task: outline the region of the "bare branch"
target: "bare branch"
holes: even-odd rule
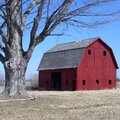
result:
[[[50,35],[51,32],[60,24],[62,20],[66,15],[68,11],[70,4],[71,6],[72,0],[65,0],[61,6],[59,7],[57,7],[59,8],[55,10],[49,18],[48,21],[47,21],[45,26],[42,32],[42,34],[41,32],[38,36],[37,35],[35,39],[36,41],[36,45],[37,45],[46,37],[44,36]]]
[[[72,11],[67,14],[67,16],[74,16],[72,17],[77,16],[78,16],[83,13],[89,9],[93,7],[95,7],[104,3],[104,4],[110,2],[117,1],[115,0],[96,0],[96,1],[86,4],[82,7],[79,7],[79,8]]]
[[[6,14],[4,8],[3,7],[7,4],[4,4],[0,5],[0,10],[1,14],[0,12],[0,17],[5,20],[6,16]]]
[[[6,26],[6,22],[4,21],[1,25],[0,27],[3,28]]]
[[[73,26],[79,27],[90,28],[94,28],[101,25],[110,23],[115,21],[117,20],[106,20],[98,21],[94,21],[90,23],[83,21],[85,22],[73,19],[68,19],[67,24]]]
[[[32,22],[34,21],[32,21],[28,23],[24,26],[26,27],[34,23]]]
[[[0,28],[0,34],[2,37],[3,42],[5,45],[9,44],[7,43],[8,39],[8,38],[3,31],[1,27]]]
[[[5,62],[5,58],[0,52],[0,60],[3,64]]]
[[[47,36],[63,36],[65,34],[62,33],[60,34],[51,34]]]
[[[28,16],[33,9],[37,4],[41,3],[42,0],[34,0],[28,7],[22,16],[23,24],[25,24],[27,16]]]
[[[29,59],[29,57],[34,49],[36,41],[35,40],[36,33],[38,28],[39,22],[41,18],[44,5],[45,5],[45,0],[42,0],[40,6],[38,7],[38,11],[36,17],[34,19],[33,26],[32,27],[30,39],[30,43],[29,46],[28,51],[25,56],[27,60],[28,57]]]
[[[29,1],[30,0],[27,0],[23,1],[22,5],[23,5]]]
[[[31,34],[31,38],[30,39],[32,45],[32,42],[35,38],[36,33],[39,23],[39,22],[41,18],[43,9],[45,2],[45,0],[42,0],[42,2],[39,7],[38,10],[36,17],[34,19],[33,28],[32,26]]]
[[[50,4],[50,0],[48,0],[47,10],[47,14],[46,21],[47,21],[49,17],[49,13],[50,9],[49,10]]]

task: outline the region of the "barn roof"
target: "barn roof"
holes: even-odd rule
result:
[[[67,43],[57,45],[51,49],[49,50],[44,54],[42,59],[38,68],[38,70],[42,70],[55,69],[70,68],[76,68],[78,65],[82,57],[85,47],[89,46],[91,43],[98,39],[99,38],[90,38],[92,39],[81,40],[83,41],[78,41]]]
[[[97,38],[99,37],[87,39],[80,41],[76,41],[62,44],[57,45],[51,49],[47,51],[47,53],[54,52],[62,51],[76,49],[86,47],[92,43],[96,40],[100,38]]]
[[[97,40],[98,40],[104,44],[104,45],[108,47],[108,48],[111,52],[112,58],[117,69],[118,67],[118,66],[113,53],[111,48],[104,42],[98,37],[94,38],[86,39],[85,40],[72,42],[68,43],[61,44],[57,45],[51,49],[49,50],[45,53],[44,54],[38,68],[38,70],[46,70],[55,69],[72,68],[77,68],[77,67],[79,64],[83,54],[85,48],[92,44]]]

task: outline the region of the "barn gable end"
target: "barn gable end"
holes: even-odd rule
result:
[[[105,47],[107,50],[108,48],[108,52],[109,51],[114,64],[116,69],[120,69],[119,68],[116,61],[115,57],[112,50],[110,46],[107,45],[104,41],[99,38],[97,39],[90,44],[85,48],[87,48],[93,44],[97,41],[101,43],[101,45]]]

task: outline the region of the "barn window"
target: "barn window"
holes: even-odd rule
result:
[[[106,56],[106,51],[103,51],[103,56]]]
[[[66,80],[66,87],[68,84],[68,80]]]
[[[110,80],[107,82],[111,85],[112,84],[112,80]]]
[[[86,85],[86,80],[82,80],[82,85]]]
[[[99,85],[99,80],[96,80],[96,84]]]
[[[48,79],[46,82],[47,86],[49,85]]]
[[[90,56],[91,54],[91,50],[89,48],[88,53]]]

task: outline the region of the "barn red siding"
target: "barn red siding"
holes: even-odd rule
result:
[[[105,45],[99,41],[96,41],[96,42],[85,49],[83,56],[78,68],[77,73],[77,90],[90,90],[101,89],[105,89],[110,88],[108,89],[115,88],[116,86],[116,67],[112,58],[109,48]],[[86,82],[84,86],[82,80],[85,80]],[[88,54],[89,49],[91,52],[91,54]]]
[[[74,67],[74,69],[72,68],[70,69],[66,69],[52,70],[43,70],[42,72],[42,69],[39,73],[39,90],[51,90],[52,88],[51,89],[52,81],[52,76],[51,78],[52,73],[59,72],[61,73],[61,90],[73,90],[73,80],[76,80],[76,72],[77,74],[76,70],[77,71]]]
[[[88,45],[87,48],[85,45],[85,50],[83,47],[82,49],[82,53],[80,50],[80,54],[78,54],[79,52],[76,54],[78,55],[82,55],[82,59],[80,56],[80,63],[79,62],[76,64],[80,64],[77,67],[78,68],[70,68],[47,70],[40,70],[39,73],[39,90],[56,90],[56,88],[58,88],[57,90],[92,90],[109,89],[116,88],[116,70],[118,67],[116,62],[112,51],[110,47],[105,44],[102,40],[98,39]],[[68,57],[66,56],[62,55],[65,57]],[[50,57],[51,59],[53,58],[51,57]],[[84,54],[83,52],[84,49]],[[74,59],[74,54],[73,57]]]

